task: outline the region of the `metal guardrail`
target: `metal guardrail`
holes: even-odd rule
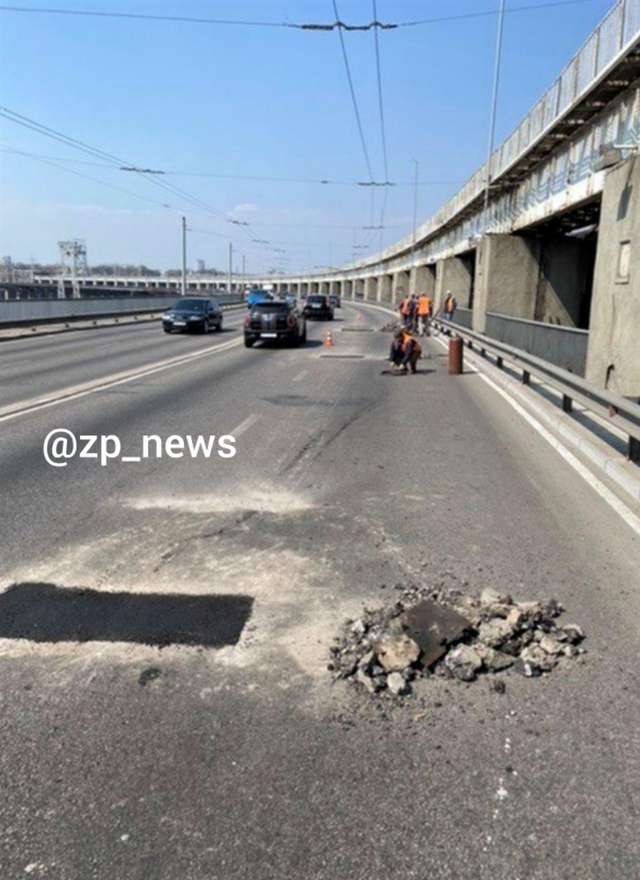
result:
[[[477,347],[483,358],[489,353],[496,355],[496,367],[503,369],[505,359],[514,364],[522,371],[521,380],[524,385],[530,384],[531,374],[539,377],[562,394],[562,409],[570,414],[575,400],[626,434],[628,438],[627,456],[630,460],[640,463],[640,405],[618,395],[597,388],[582,378],[529,353],[468,329],[454,322],[436,318],[433,323],[442,332],[449,336],[455,334],[462,338],[472,350]]]

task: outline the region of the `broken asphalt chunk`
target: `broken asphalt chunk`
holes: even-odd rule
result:
[[[422,652],[421,662],[424,667],[430,667],[446,653],[449,647],[459,641],[472,630],[469,621],[459,613],[450,608],[429,600],[422,600],[405,612],[402,618],[402,622],[407,633],[415,642]]]

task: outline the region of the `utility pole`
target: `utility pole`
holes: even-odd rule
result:
[[[417,228],[418,189],[418,183],[419,165],[418,161],[414,159],[414,176],[413,221],[413,236],[411,253],[413,259],[416,244]]]
[[[490,164],[495,142],[496,115],[499,86],[505,11],[506,0],[501,0],[498,17],[493,85],[492,101],[489,131],[485,194],[484,195],[484,214],[485,232],[488,225],[488,209],[490,193],[491,173]]]
[[[186,296],[187,290],[187,282],[186,278],[187,272],[187,255],[186,248],[187,250],[186,235],[187,230],[186,223],[186,219],[183,215],[181,219],[182,231],[182,269],[181,292],[181,296]]]
[[[232,270],[233,250],[233,246],[232,242],[229,242],[229,252],[228,275],[228,291],[231,296],[232,290]]]

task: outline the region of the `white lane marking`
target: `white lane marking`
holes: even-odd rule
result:
[[[10,405],[0,410],[0,422],[8,421],[21,416],[95,393],[99,391],[143,378],[172,367],[190,363],[201,358],[227,351],[241,344],[242,339],[237,339],[229,342],[209,347],[191,354],[159,362],[148,367],[123,372],[92,382],[62,390],[47,397]]]
[[[305,369],[306,370],[303,370],[297,375],[292,379],[292,382],[297,382],[301,381],[308,375],[309,371]]]
[[[640,537],[640,518],[603,483],[569,450],[508,393],[483,372],[474,367],[470,367],[478,376],[501,396],[522,416],[595,491],[627,524]],[[439,339],[437,340],[443,347],[447,348],[447,343]]]
[[[237,437],[245,432],[254,424],[260,419],[260,415],[255,413],[249,416],[242,421],[236,428],[229,432],[233,437]]]
[[[141,460],[141,456],[122,456],[120,460],[123,462],[140,462]]]

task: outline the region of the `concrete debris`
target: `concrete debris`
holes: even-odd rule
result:
[[[405,611],[402,618],[402,622],[407,631],[422,651],[422,664],[429,667],[443,656],[451,645],[457,644],[467,633],[472,632],[472,627],[468,619],[461,614],[444,605],[425,599]]]
[[[412,638],[401,631],[386,634],[377,642],[375,648],[379,662],[386,672],[402,671],[417,661],[420,655],[420,649]]]
[[[404,677],[398,672],[392,672],[387,678],[386,685],[390,692],[396,695],[401,695],[408,692],[409,688],[408,684]]]
[[[483,660],[478,652],[472,647],[465,644],[461,644],[450,651],[447,655],[444,661],[446,668],[450,670],[455,677],[463,681],[473,681],[476,677],[476,673],[483,667]]]
[[[557,600],[517,602],[507,593],[491,588],[483,589],[479,597],[462,595],[458,590],[411,587],[406,589],[397,583],[393,601],[387,606],[375,609],[366,608],[358,620],[347,620],[331,648],[327,667],[335,680],[344,679],[359,685],[371,695],[400,697],[412,693],[411,681],[435,675],[471,682],[483,675],[490,675],[490,686],[495,693],[503,694],[507,688],[501,675],[512,669],[526,677],[534,678],[548,673],[561,662],[583,653],[580,643],[585,637],[582,629],[574,624],[558,625],[557,619],[564,609]]]

